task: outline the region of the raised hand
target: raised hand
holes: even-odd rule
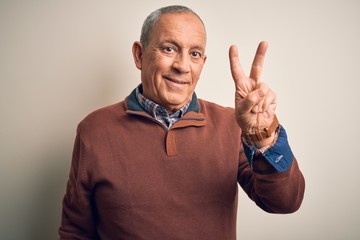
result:
[[[236,120],[243,132],[248,132],[254,128],[260,128],[269,127],[275,114],[276,105],[276,95],[266,84],[261,82],[261,75],[262,73],[264,60],[268,44],[265,42],[260,42],[253,61],[249,78],[245,73],[239,62],[238,51],[236,46],[232,45],[229,50],[230,67],[236,89],[235,96],[235,114]],[[268,144],[273,138],[269,139],[266,139],[262,142],[255,143],[260,146]]]

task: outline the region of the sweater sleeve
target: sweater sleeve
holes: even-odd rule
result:
[[[265,160],[278,172],[282,172],[287,171],[290,167],[294,158],[292,151],[288,143],[287,136],[285,129],[280,125],[278,136],[275,144],[268,149],[262,154]],[[250,168],[254,167],[253,166],[253,161],[255,156],[258,149],[256,146],[249,146],[243,142],[244,152],[249,162]]]
[[[238,176],[238,181],[240,185],[250,198],[260,207],[264,210],[271,213],[291,213],[297,211],[301,205],[303,199],[305,187],[305,180],[299,168],[297,161],[291,151],[287,138],[285,130],[281,128],[280,134],[276,144],[264,154],[258,156],[254,154],[255,150],[247,148],[245,144],[240,152],[240,156]]]
[[[88,239],[98,239],[96,232],[95,219],[95,215],[93,206],[92,197],[88,174],[88,164],[87,160],[86,147],[82,138],[81,129],[80,125],[79,125],[75,141],[70,172],[65,195],[63,199],[62,217],[59,231],[60,239],[79,239],[83,240]]]

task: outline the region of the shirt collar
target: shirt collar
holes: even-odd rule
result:
[[[185,105],[170,116],[167,111],[164,107],[159,105],[147,98],[142,95],[142,85],[140,84],[136,89],[136,97],[138,101],[141,106],[145,111],[156,119],[163,118],[180,118],[185,114],[189,107],[192,100],[191,98]]]

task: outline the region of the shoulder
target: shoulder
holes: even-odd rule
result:
[[[235,113],[234,108],[222,106],[218,104],[201,99],[198,99],[200,107],[200,112],[204,114],[206,118],[218,126],[223,125],[232,128],[238,128],[238,126],[235,120]]]
[[[125,110],[124,101],[122,101],[117,103],[102,107],[88,114],[84,119],[79,122],[78,128],[83,129],[83,128],[94,129],[104,128],[105,127],[110,126],[119,121],[125,114]]]
[[[225,116],[234,116],[234,108],[222,106],[218,104],[201,99],[198,99],[200,107],[200,111],[207,115],[213,115],[213,114],[217,115],[219,114]]]
[[[240,133],[240,129],[235,119],[235,112],[234,108],[222,106],[218,104],[201,99],[198,99],[200,107],[200,112],[204,114],[206,119],[210,126],[214,129],[220,134],[230,139],[240,139],[239,137]]]

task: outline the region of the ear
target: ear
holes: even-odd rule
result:
[[[205,55],[204,54],[203,61],[203,63],[204,65],[207,59],[207,56]]]
[[[143,49],[143,45],[138,41],[137,41],[133,43],[132,50],[134,61],[136,66],[140,71],[142,68],[142,61]]]

